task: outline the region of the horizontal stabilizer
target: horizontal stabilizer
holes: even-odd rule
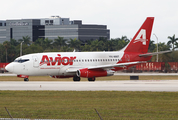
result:
[[[154,55],[166,53],[173,52],[169,50],[170,51],[164,51],[151,53],[141,54],[138,56],[142,57],[153,56]]]

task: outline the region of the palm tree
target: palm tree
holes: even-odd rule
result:
[[[33,43],[37,45],[43,46],[43,43],[44,39],[43,38],[39,38]]]
[[[155,49],[157,45],[154,44],[154,41],[150,40],[148,51],[151,52],[155,52],[154,49]]]
[[[1,58],[3,54],[4,47],[0,42],[0,64],[1,62]]]
[[[118,49],[121,49],[125,47],[130,41],[127,37],[128,36],[123,36],[120,38],[118,38]]]
[[[6,64],[8,62],[7,55],[7,49],[10,48],[10,42],[9,41],[5,41],[4,43],[3,41],[3,46],[4,46],[6,53]]]
[[[178,39],[178,38],[175,38],[175,33],[172,37],[168,36],[168,39],[170,39],[167,43],[168,45],[172,44],[172,47],[174,51],[174,45],[178,42],[176,42]]]
[[[20,44],[14,39],[10,39],[10,44],[13,46],[18,46]]]
[[[80,50],[81,42],[80,40],[76,39],[70,39],[69,44],[70,47],[77,50]]]
[[[106,46],[107,51],[111,51],[112,47],[112,45],[113,41],[111,40],[107,40],[105,43],[105,48]]]
[[[57,39],[54,39],[54,41],[53,45],[58,48],[59,46],[59,50],[60,49],[65,46],[66,46],[66,39],[62,38],[64,37],[59,37],[59,35]]]
[[[172,59],[172,56],[171,58],[170,53],[166,53],[168,54],[160,54],[159,57],[158,61],[161,62],[166,62]],[[168,45],[163,42],[164,43],[159,42],[158,45],[158,50],[161,51],[165,51],[170,50],[170,49],[169,45]],[[155,62],[157,60],[156,56],[153,56],[151,60],[153,62]],[[150,52],[154,52],[157,51],[157,47],[154,47],[156,48],[152,51]]]
[[[44,44],[46,45],[43,45],[47,48],[51,47],[53,40],[46,38],[44,40]]]
[[[92,41],[91,45],[92,51],[99,51],[104,50],[101,48],[104,48],[103,41],[95,40],[93,41]]]
[[[25,36],[25,38],[23,35],[22,39],[17,40],[19,41],[20,44],[23,40],[24,42],[24,44],[29,45],[31,44],[30,38],[31,39],[29,36]]]

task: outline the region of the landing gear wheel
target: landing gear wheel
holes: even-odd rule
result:
[[[88,78],[88,81],[93,82],[95,81],[95,77],[91,77],[93,78]]]
[[[73,81],[80,81],[80,77],[76,76],[74,76],[73,79]]]
[[[29,81],[29,79],[28,78],[24,78],[24,81]]]

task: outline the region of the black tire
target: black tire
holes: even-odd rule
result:
[[[24,78],[24,81],[29,81],[29,79],[28,78]]]
[[[95,77],[91,77],[93,78],[88,78],[88,81],[93,82],[95,81]]]
[[[80,77],[75,76],[74,78],[73,76],[73,81],[78,82],[76,81],[80,81]]]

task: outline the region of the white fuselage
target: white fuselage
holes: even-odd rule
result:
[[[19,57],[7,67],[12,69],[9,71],[15,73],[15,74],[19,74],[31,76],[51,75],[51,76],[55,75],[59,75],[66,76],[74,75],[76,73],[68,73],[66,72],[67,68],[72,67],[86,68],[92,66],[104,65],[111,64],[115,64],[120,61],[122,61],[122,59],[124,52],[55,52],[51,53],[40,53],[25,55],[21,57]],[[22,62],[18,62],[18,60],[22,60]],[[28,61],[23,61],[23,60],[27,60]]]

